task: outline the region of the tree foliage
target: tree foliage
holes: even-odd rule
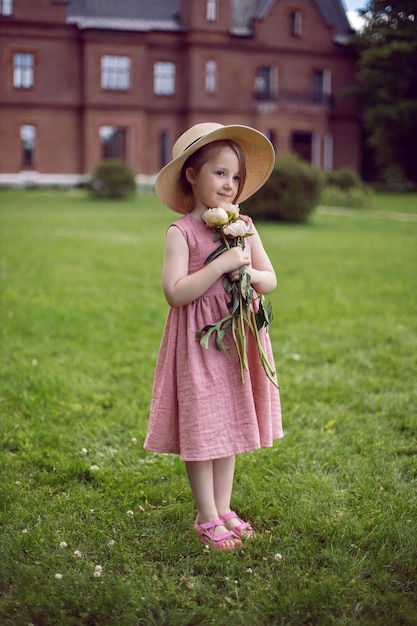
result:
[[[377,171],[383,180],[392,179],[417,181],[417,0],[370,0],[362,13],[366,19],[366,26],[356,37],[356,44],[359,52],[358,73],[358,97],[368,143],[373,149]]]

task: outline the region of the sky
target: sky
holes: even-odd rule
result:
[[[357,9],[364,8],[367,3],[367,0],[343,0],[347,10],[347,15],[351,24],[352,28],[356,29],[360,29],[361,25],[361,19],[357,13]]]

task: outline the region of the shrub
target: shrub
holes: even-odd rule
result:
[[[319,172],[315,170],[308,164],[294,155],[287,155],[279,158],[268,182],[251,198],[245,202],[245,213],[256,219],[272,220],[285,222],[300,223],[306,222],[310,214],[318,203],[321,187],[321,177]]]
[[[359,189],[363,187],[363,183],[359,175],[352,168],[345,167],[332,171],[328,171],[324,173],[324,181],[326,186],[335,187],[344,191],[347,191],[353,189]]]
[[[121,198],[126,198],[134,194],[136,189],[135,175],[123,161],[116,159],[105,159],[98,164],[94,171],[88,184],[89,193],[94,197],[112,199]]]
[[[329,185],[323,188],[320,200],[321,205],[346,208],[373,208],[373,195],[371,190],[368,186],[363,186],[360,188],[352,188],[347,190],[343,190],[338,187]]]

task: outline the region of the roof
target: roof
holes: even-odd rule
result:
[[[68,0],[67,22],[76,24],[80,29],[91,28],[142,31],[158,30],[171,31],[182,30],[180,19],[181,0]],[[266,19],[271,9],[278,0],[232,0],[232,8],[233,20],[232,33],[238,35],[248,35],[252,33],[252,21],[258,19]],[[349,23],[342,0],[313,0],[316,4],[326,25],[333,27],[336,38],[343,38],[353,33]]]
[[[182,30],[179,21],[179,0],[69,0],[67,22],[76,24],[81,29],[90,28],[140,31],[159,30]]]

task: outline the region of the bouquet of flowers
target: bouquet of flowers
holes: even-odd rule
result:
[[[264,296],[259,294],[255,300],[249,276],[243,265],[240,269],[239,281],[231,282],[228,276],[224,276],[223,285],[227,293],[231,294],[231,300],[228,306],[230,313],[217,322],[207,325],[201,330],[197,332],[196,338],[204,349],[208,349],[210,336],[214,335],[217,348],[225,353],[227,349],[222,341],[230,328],[240,364],[241,380],[244,384],[244,372],[248,370],[246,350],[246,326],[252,334],[256,342],[259,356],[264,370],[269,380],[277,387],[274,368],[269,362],[260,340],[259,332],[262,327],[268,328],[272,320],[272,307],[270,303],[266,304]],[[219,207],[208,209],[203,215],[203,219],[207,226],[215,229],[214,236],[214,241],[220,241],[219,247],[205,260],[206,265],[231,247],[238,246],[245,247],[245,239],[253,234],[248,231],[248,224],[239,217],[239,206],[231,203],[225,203]]]

